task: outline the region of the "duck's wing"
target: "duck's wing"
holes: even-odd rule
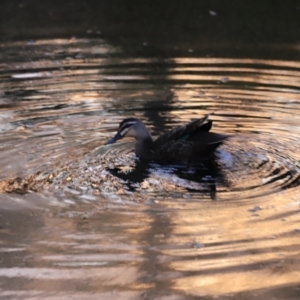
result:
[[[178,140],[180,141],[172,141],[164,143],[156,147],[154,152],[153,159],[156,162],[160,164],[188,164],[190,158],[193,152],[193,144],[190,142],[182,141]]]
[[[219,134],[219,133],[200,131],[198,131],[190,135],[190,137],[186,140],[188,141],[203,145],[203,146],[207,145],[222,144],[223,142],[224,141],[230,137],[229,135]]]
[[[172,141],[177,141],[181,140],[185,141],[189,139],[194,133],[199,132],[207,132],[211,129],[212,125],[212,121],[210,119],[208,122],[209,115],[207,115],[203,117],[203,118],[195,120],[185,125],[177,127],[172,130],[161,135],[155,140],[155,147],[158,147]]]
[[[214,157],[214,152],[222,143],[227,137],[217,134],[211,134],[211,136],[207,136],[202,143],[198,142],[180,140],[172,141],[163,144],[155,148],[153,158],[154,161],[161,164],[184,164],[188,165],[191,164],[195,164],[207,161]]]

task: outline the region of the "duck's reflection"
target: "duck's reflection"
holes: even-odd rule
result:
[[[213,159],[195,167],[180,165],[163,166],[155,164],[146,163],[137,159],[135,164],[130,172],[125,172],[119,167],[106,169],[114,176],[122,180],[130,192],[131,191],[135,191],[138,186],[148,178],[150,177],[152,172],[159,169],[164,173],[172,174],[185,181],[185,183],[191,183],[185,185],[186,190],[190,192],[195,192],[208,194],[212,200],[217,200],[217,185],[228,186],[229,184],[216,156]]]
[[[137,159],[136,162],[135,167],[134,165],[130,172],[125,172],[120,168],[117,167],[113,168],[106,168],[107,172],[108,171],[114,176],[124,181],[124,183],[130,191],[135,191],[137,184],[139,184],[149,177],[150,173],[149,167],[149,164],[141,161]]]

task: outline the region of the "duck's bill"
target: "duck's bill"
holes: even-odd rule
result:
[[[115,136],[106,142],[105,145],[112,144],[116,142],[118,140],[122,138],[121,134],[118,132]]]

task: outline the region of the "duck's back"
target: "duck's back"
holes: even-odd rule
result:
[[[160,146],[172,141],[185,140],[186,140],[190,139],[193,135],[198,133],[199,132],[207,132],[211,129],[212,125],[212,121],[210,120],[206,122],[209,116],[210,115],[206,115],[206,116],[200,119],[195,120],[185,125],[180,126],[175,128],[174,129],[159,136],[155,141],[155,146]]]
[[[161,164],[192,164],[209,160],[214,156],[214,152],[218,146],[222,144],[222,142],[228,138],[228,136],[220,134],[209,132],[212,126],[212,121],[208,120],[209,114],[203,118],[191,122],[186,125],[181,126],[174,129],[173,130],[162,135],[154,142],[154,155],[153,160]]]

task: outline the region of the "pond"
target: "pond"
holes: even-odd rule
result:
[[[48,39],[1,41],[0,156],[1,171],[0,186],[1,209],[0,213],[1,255],[0,266],[1,286],[0,295],[3,299],[127,299],[298,299],[300,294],[299,278],[300,194],[299,134],[300,110],[300,62],[292,59],[235,58],[188,55],[167,57],[130,55],[120,48],[101,38]],[[142,120],[154,136],[207,114],[213,122],[213,131],[231,136],[216,152],[216,169],[150,164],[139,170],[139,161],[134,154],[133,140],[125,139],[112,145],[103,145],[116,133],[119,124],[124,118],[133,116]]]

